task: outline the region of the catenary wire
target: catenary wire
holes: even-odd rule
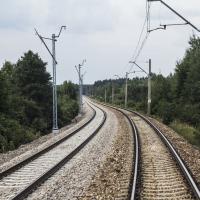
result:
[[[136,62],[146,42],[149,35],[150,25],[150,11],[151,3],[150,3],[146,1],[146,14],[144,22],[142,28],[139,38],[138,42],[135,49],[133,56],[132,55],[131,60],[133,60],[133,62]],[[141,41],[144,31],[145,25],[147,25],[147,31],[144,38],[142,42]],[[134,64],[133,63],[130,67],[129,72],[131,71]],[[140,48],[139,46],[140,44]]]

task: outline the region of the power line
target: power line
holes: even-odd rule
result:
[[[143,24],[142,29],[142,30],[140,34],[139,39],[137,44],[132,58],[134,58],[138,49],[140,43],[143,33],[147,20],[147,18],[146,16]]]
[[[149,35],[150,23],[150,12],[151,2],[146,1],[146,14],[142,28],[139,38],[138,42],[135,49],[134,53],[131,59],[132,60],[135,62],[137,61],[137,59],[139,56],[146,42]],[[145,26],[146,24],[147,26],[147,31],[145,36],[142,42],[141,41]],[[129,73],[132,69],[133,65],[132,64],[129,70]],[[140,44],[140,48],[139,46]]]
[[[135,60],[136,54],[141,40],[144,30],[146,24],[147,22],[147,33],[148,31],[148,27],[149,25],[148,24],[150,20],[149,21],[150,4],[148,1],[146,4],[146,14],[142,28],[139,38],[138,43],[137,44],[133,55],[132,58],[133,59]]]
[[[147,32],[144,39],[143,40],[141,44],[140,48],[137,53],[133,61],[136,62],[141,52],[144,47],[149,35],[149,32]],[[129,70],[129,73],[131,71],[133,66],[135,65],[133,64],[132,64]]]
[[[144,21],[142,27],[139,37],[137,44],[135,48],[133,56],[129,59],[129,61],[131,60],[135,62],[137,61],[137,59],[139,56],[144,46],[149,35],[150,23],[150,12],[151,2],[147,1],[146,2],[146,13]],[[144,38],[142,41],[142,37],[144,33],[145,27],[145,25],[147,25],[147,30]],[[123,68],[123,72],[125,67],[126,69],[130,63],[128,62]],[[129,68],[129,73],[132,69],[133,65]]]
[[[140,54],[146,42],[149,35],[149,32],[147,32],[144,39],[141,44],[140,49],[139,48],[138,52],[135,57],[134,61],[136,62],[136,61]]]
[[[147,22],[147,16],[146,14],[143,24],[139,37],[139,39],[135,48],[133,56],[128,60],[135,60],[135,56],[139,47],[141,41],[145,26]],[[123,67],[122,71],[124,71],[124,69],[128,67],[129,63],[130,62],[126,63],[127,64]]]
[[[147,30],[144,40],[142,42],[140,47],[138,51],[135,52],[134,55],[133,59],[136,63],[136,61],[139,56],[141,51],[144,46],[145,43],[147,39],[149,34],[148,34],[150,27],[150,9],[151,3],[147,1],[146,4],[146,15],[143,26],[139,39],[138,45],[137,48],[138,49],[139,44],[141,40],[142,35],[144,30],[145,25],[147,22]],[[137,52],[137,54],[135,53]]]

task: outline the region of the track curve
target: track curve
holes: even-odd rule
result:
[[[135,153],[135,158],[133,170],[133,176],[131,179],[130,186],[131,184],[129,199],[133,200],[134,199],[200,199],[200,191],[197,185],[195,180],[188,169],[184,162],[178,154],[176,150],[171,143],[159,129],[151,122],[144,116],[137,112],[130,110],[119,108],[109,105],[100,103],[105,106],[110,107],[126,115],[132,123],[133,129],[136,135],[140,138],[136,140],[142,141],[140,146],[140,142],[137,142],[139,147],[135,148],[135,152],[139,152],[138,155]],[[143,131],[139,130],[138,132],[138,121],[142,122],[141,123],[139,128],[144,127]],[[150,131],[146,131],[146,136],[140,132],[145,132],[145,128]],[[143,174],[141,179],[140,173]],[[146,151],[142,150],[146,147]],[[151,180],[156,179],[153,181]]]
[[[95,121],[94,116],[90,119],[88,123],[72,133],[72,135],[63,141],[56,145],[45,151],[45,153],[40,153],[40,155],[33,160],[29,158],[30,162],[23,164],[21,167],[17,166],[13,173],[9,171],[9,172],[3,174],[9,174],[0,180],[0,187],[3,193],[0,197],[2,199],[23,199],[43,182],[47,179],[62,167],[66,163],[78,153],[98,132],[104,124],[106,120],[106,112],[97,106],[93,105],[91,106],[95,111]]]

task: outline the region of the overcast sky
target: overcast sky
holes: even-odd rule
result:
[[[146,0],[1,0],[0,13],[0,49],[1,47],[0,59],[1,67],[6,60],[15,63],[26,51],[31,50],[38,53],[43,60],[48,63],[47,69],[51,74],[52,70],[52,62],[50,56],[41,42],[34,33],[34,27],[44,36],[51,37],[52,32],[57,34],[61,25],[67,25],[67,30],[62,33],[56,44],[56,54],[58,63],[57,68],[57,78],[59,84],[67,79],[77,83],[77,75],[74,66],[82,62],[83,59],[88,60],[82,70],[86,72],[84,83],[92,83],[96,80],[114,78],[114,73],[124,77],[126,71],[130,68],[128,62],[134,53],[142,27],[146,13],[145,8]],[[181,59],[184,55],[185,50],[188,46],[189,37],[194,33],[200,35],[189,26],[177,26],[175,27],[169,27],[164,31],[160,30],[151,33],[138,59],[138,64],[147,69],[148,67],[145,62],[150,58],[152,59],[152,71],[156,73],[161,73],[167,76],[170,72],[174,72],[176,61]],[[194,0],[187,1],[185,0],[164,0],[170,5],[198,27],[200,28],[200,1]],[[183,22],[159,2],[153,2],[151,6],[151,22],[152,28],[156,28],[161,23],[176,23]],[[48,42],[50,49],[52,43]]]

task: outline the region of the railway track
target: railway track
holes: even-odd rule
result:
[[[0,173],[0,199],[5,200],[10,200],[23,199],[40,185],[57,171],[65,164],[68,162],[96,135],[103,125],[105,123],[107,115],[102,109],[97,106],[93,104],[91,106],[94,112],[93,116],[82,126],[64,138],[54,144],[12,167]]]
[[[141,172],[139,193],[135,196],[141,199],[200,199],[200,191],[195,181],[187,167],[184,162],[180,157],[176,150],[171,143],[159,129],[144,116],[136,112],[128,111],[131,119],[135,122],[140,139],[141,143],[140,150],[141,148],[141,165],[140,170]]]
[[[134,135],[134,156],[133,171],[132,176],[129,181],[129,195],[128,199],[172,199],[200,199],[200,191],[195,181],[187,167],[184,163],[171,143],[160,130],[145,117],[139,113],[129,110],[121,109],[103,104],[104,105],[112,108],[124,114],[128,120],[132,127]],[[124,190],[122,185],[122,191]]]
[[[200,199],[200,193],[195,181],[184,163],[179,156],[171,143],[167,139],[162,132],[155,127],[150,121],[139,113],[102,104],[105,106],[111,107],[124,115],[127,119],[132,129],[133,134],[134,158],[132,165],[132,175],[125,170],[124,175],[121,181],[119,194],[117,194],[117,200],[130,199],[130,200],[137,199]],[[84,125],[73,132],[64,139],[64,138],[46,149],[5,171],[0,174],[0,199],[5,200],[23,199],[57,171],[72,158],[95,136],[106,120],[106,113],[100,108],[91,103],[94,111],[93,116]]]

